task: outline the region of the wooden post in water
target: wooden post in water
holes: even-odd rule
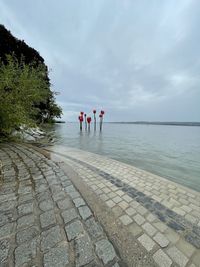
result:
[[[78,119],[79,117],[80,127],[80,131],[82,131],[82,128],[83,116],[79,116]]]
[[[102,131],[103,121],[103,117],[105,113],[102,109],[99,116],[100,120],[100,131]]]
[[[85,129],[87,132],[87,123],[86,116],[88,115],[84,114],[85,120]]]
[[[94,118],[94,131],[96,131],[96,110],[93,110]]]
[[[88,129],[89,132],[90,130],[91,117],[87,117]]]

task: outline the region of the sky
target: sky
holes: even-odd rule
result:
[[[44,59],[50,70],[50,76],[53,90],[60,93],[57,97],[57,102],[63,109],[63,119],[67,121],[76,121],[80,111],[84,111],[89,115],[93,109],[105,110],[105,120],[112,121],[200,121],[200,0],[194,0],[68,0],[36,0],[32,1],[22,0],[0,0],[0,23],[6,26],[16,38],[22,39],[29,45],[37,50]]]

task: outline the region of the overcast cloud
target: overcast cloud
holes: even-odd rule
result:
[[[39,51],[51,71],[50,75],[54,90],[61,92],[57,98],[58,102],[63,108],[65,120],[76,120],[79,110],[89,111],[94,108],[105,109],[107,121],[134,121],[138,120],[165,121],[200,121],[200,0],[194,0],[68,0],[36,0],[32,1],[22,0],[0,0],[0,23],[5,25],[14,35]]]

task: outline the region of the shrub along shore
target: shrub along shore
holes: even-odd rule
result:
[[[45,123],[51,123],[61,116],[62,112],[61,108],[56,104],[55,97],[55,92],[51,90],[51,86],[48,74],[49,74],[48,69],[44,62],[44,60],[37,51],[30,47],[23,41],[16,39],[4,26],[0,25],[0,40],[1,38],[0,47],[0,141],[5,140],[10,138],[14,132],[23,130],[23,128],[32,128]]]

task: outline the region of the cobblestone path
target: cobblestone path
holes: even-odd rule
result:
[[[166,267],[170,266],[191,267],[200,267],[200,193],[167,180],[129,165],[95,154],[75,149],[58,146],[50,148],[46,148],[67,164],[71,166],[77,173],[85,184],[93,191],[97,198],[104,202],[111,211],[114,212],[116,220],[120,222],[135,239],[146,251],[154,260],[155,266]]]
[[[0,267],[10,267],[14,266],[18,267],[29,266],[36,267],[43,266],[47,267],[82,266],[94,267],[103,266],[115,267],[124,266],[112,243],[109,240],[105,232],[84,199],[68,177],[57,164],[50,160],[40,153],[31,148],[27,148],[21,145],[8,144],[0,145]]]

